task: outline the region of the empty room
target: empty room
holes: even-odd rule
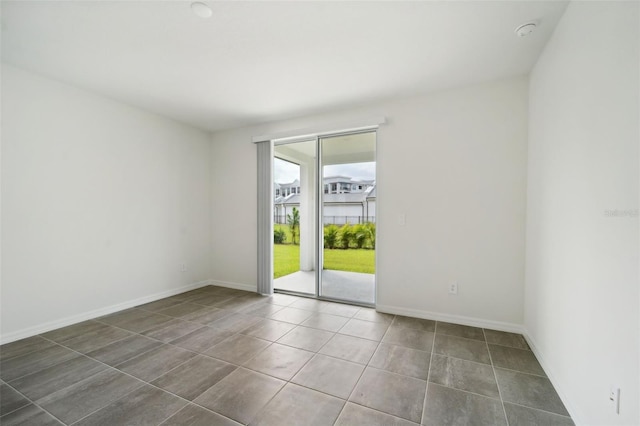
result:
[[[5,425],[615,425],[640,425],[640,3],[636,1],[248,1],[236,0],[62,1],[2,0],[0,4],[1,92],[0,424]]]

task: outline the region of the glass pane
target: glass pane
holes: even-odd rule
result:
[[[329,298],[371,304],[375,303],[375,298],[376,172],[375,150],[376,140],[376,132],[369,132],[321,139],[323,189],[327,188],[322,195],[323,250],[322,255],[323,268],[321,278],[320,295]]]
[[[282,145],[275,145],[274,150],[274,247],[274,289],[316,295],[316,252],[317,242],[315,220],[316,212],[316,140]]]

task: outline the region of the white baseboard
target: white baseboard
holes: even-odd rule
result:
[[[434,312],[393,306],[376,304],[376,310],[380,312],[413,317],[433,320],[453,323],[457,324],[477,327],[509,332],[519,333],[523,333],[523,326],[519,324],[504,322],[483,319],[471,317]]]
[[[217,286],[252,292],[257,292],[257,286],[253,285],[237,283],[223,281],[217,280],[210,280],[210,284]]]
[[[212,280],[206,280],[162,292],[117,304],[74,315],[23,329],[0,336],[0,344],[4,344],[40,334],[63,327],[75,324],[84,321],[96,318],[116,312],[143,304],[151,302],[212,284]]]
[[[579,414],[581,414],[570,402],[566,392],[564,392],[563,388],[558,380],[553,368],[550,365],[544,355],[540,350],[534,338],[530,334],[527,329],[523,326],[523,333],[522,333],[538,361],[545,372],[548,378],[551,382],[570,415],[573,421],[576,425],[587,424],[587,422],[582,420],[584,418]]]

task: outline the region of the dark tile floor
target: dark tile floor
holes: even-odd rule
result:
[[[277,294],[268,298],[228,288],[209,286],[134,308],[0,346],[0,422],[4,425],[235,425],[239,423],[257,425],[468,425],[573,425],[568,413],[523,337],[519,335],[427,320],[378,313],[371,309]]]

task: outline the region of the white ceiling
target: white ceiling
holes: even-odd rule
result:
[[[205,129],[217,130],[350,107],[377,100],[406,96],[529,73],[568,3],[564,1],[432,1],[416,2],[394,1],[206,1],[213,8],[213,17],[203,20],[192,13],[189,1],[21,1],[2,1],[2,60]],[[515,27],[531,19],[539,22],[538,30],[529,37],[519,38],[514,34]]]

